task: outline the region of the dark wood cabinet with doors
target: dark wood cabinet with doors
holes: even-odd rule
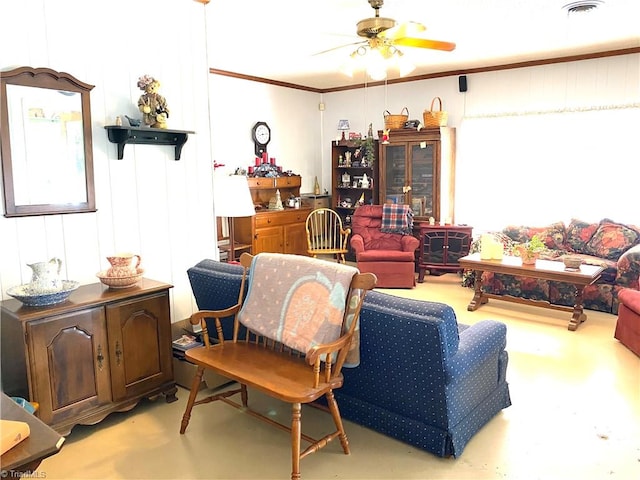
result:
[[[168,402],[177,400],[173,372],[169,294],[170,285],[143,278],[137,285],[126,289],[110,289],[100,283],[80,286],[65,302],[47,307],[25,307],[17,300],[6,300],[1,303],[2,321],[2,390],[9,395],[23,397],[39,403],[38,417],[64,436],[77,424],[96,424],[111,412],[130,410],[142,399],[165,395]]]
[[[373,150],[375,158],[372,162],[367,162],[363,165],[360,158],[356,156],[356,151],[361,147],[357,141],[347,140],[332,141],[332,207],[340,216],[344,227],[350,227],[352,215],[356,208],[358,202],[362,197],[364,204],[378,204],[379,199],[377,186],[378,140],[373,140]],[[346,256],[348,260],[355,260],[355,256],[349,252]],[[366,174],[367,181],[364,186],[362,181]]]
[[[426,223],[420,223],[415,226],[419,232],[420,244],[418,263],[419,271],[418,282],[422,283],[426,272],[450,272],[460,270],[459,259],[464,256],[468,255],[472,239],[472,227],[464,225],[430,225]]]
[[[294,176],[272,177],[256,177],[248,178],[249,188],[255,205],[259,205],[262,209],[256,210],[256,216],[235,218],[235,238],[240,244],[251,245],[251,253],[255,255],[261,252],[281,253],[307,255],[307,245],[305,225],[306,218],[312,209],[308,207],[292,208],[287,207],[287,200],[290,196],[300,197],[301,176]],[[284,210],[269,210],[268,206],[271,199],[275,197],[279,190]]]
[[[438,224],[441,220],[453,221],[455,170],[455,129],[446,127],[439,128],[390,130],[388,143],[380,143],[379,179],[378,184],[380,203],[403,203],[411,206],[415,218],[427,220],[432,216]]]

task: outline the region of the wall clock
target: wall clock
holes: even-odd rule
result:
[[[257,157],[261,157],[263,152],[267,152],[267,145],[271,139],[271,132],[270,128],[266,122],[257,122],[252,129],[252,137],[254,142],[255,148],[255,154]]]

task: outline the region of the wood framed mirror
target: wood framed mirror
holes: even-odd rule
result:
[[[93,167],[90,92],[94,86],[81,82],[70,74],[45,68],[22,67],[0,73],[1,86],[0,95],[0,144],[5,212],[6,217],[87,212],[96,212]]]

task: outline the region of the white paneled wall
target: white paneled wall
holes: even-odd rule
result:
[[[3,11],[0,29],[0,42],[3,46],[2,70],[20,66],[45,67],[67,72],[96,87],[91,92],[92,122],[97,213],[12,218],[0,217],[0,287],[5,299],[7,287],[30,281],[31,272],[26,263],[57,257],[63,259],[64,277],[86,283],[97,282],[95,274],[109,266],[106,256],[119,251],[129,251],[141,254],[146,276],[172,284],[172,320],[186,318],[194,309],[185,269],[202,259],[215,257],[215,223],[213,219],[210,127],[208,99],[209,79],[206,49],[204,6],[194,1],[152,0],[116,0],[104,2],[25,0]],[[162,81],[160,92],[167,98],[170,109],[169,128],[195,131],[183,148],[181,160],[176,163],[172,146],[126,145],[123,160],[117,160],[116,146],[108,141],[104,125],[112,124],[116,115],[140,117],[136,103],[142,92],[136,87],[137,77],[148,73]]]
[[[506,192],[518,191],[517,197],[534,198],[538,195],[559,196],[559,201],[570,202],[572,189],[588,189],[601,208],[597,214],[586,204],[575,202],[573,213],[576,217],[598,221],[594,216],[604,211],[615,220],[621,202],[631,203],[634,192],[627,188],[622,192],[616,190],[616,182],[602,182],[601,169],[607,169],[610,163],[600,148],[610,142],[616,142],[615,153],[624,155],[621,163],[627,167],[616,173],[625,178],[637,177],[640,155],[634,145],[638,125],[620,124],[616,134],[599,139],[598,149],[587,150],[593,157],[582,155],[558,156],[559,152],[574,151],[585,152],[584,143],[597,140],[592,136],[568,134],[554,136],[560,144],[544,143],[544,136],[531,137],[521,148],[535,149],[546,158],[555,155],[563,172],[587,172],[586,179],[578,185],[565,182],[564,188],[545,191],[545,185],[528,185],[519,179],[518,173],[528,168],[531,156],[514,154],[507,165],[496,165],[491,149],[505,144],[504,132],[495,131],[483,138],[481,144],[475,138],[469,138],[460,127],[464,118],[480,118],[498,115],[565,111],[624,105],[635,105],[634,111],[640,108],[640,53],[620,56],[467,75],[468,90],[465,94],[458,91],[458,77],[454,76],[371,88],[324,94],[326,109],[323,117],[324,157],[330,158],[330,142],[337,134],[338,119],[349,119],[352,131],[365,133],[371,121],[375,133],[384,126],[383,111],[399,114],[404,106],[409,109],[409,118],[422,120],[423,110],[429,107],[434,95],[442,98],[443,108],[449,112],[449,126],[457,127],[456,204],[456,220],[474,226],[475,233],[492,224],[486,220],[500,210],[502,202],[519,202],[518,198]],[[553,208],[548,208],[537,220],[550,223],[560,220]],[[490,189],[493,200],[483,209],[474,208]],[[325,169],[325,181],[329,181],[330,171]],[[623,220],[619,214],[620,221],[630,221],[627,214]],[[640,225],[640,213],[634,223]]]

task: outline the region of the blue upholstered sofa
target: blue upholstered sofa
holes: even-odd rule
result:
[[[360,318],[360,366],[353,368],[343,368],[344,386],[334,392],[344,418],[443,457],[459,456],[472,436],[500,411],[511,404],[506,375],[508,356],[506,350],[506,326],[500,322],[484,320],[472,326],[458,324],[453,309],[446,304],[406,299],[374,291],[367,294]],[[188,275],[199,310],[220,309],[233,305],[237,299],[242,270],[240,266],[205,259],[189,269]],[[229,325],[225,325],[225,335],[230,334]]]

